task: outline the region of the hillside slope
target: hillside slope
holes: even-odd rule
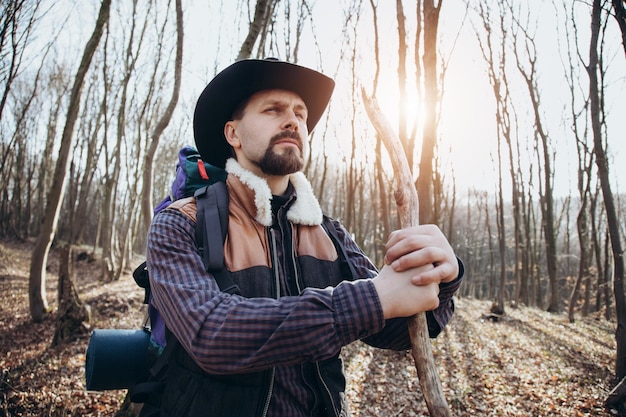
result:
[[[455,416],[606,416],[602,404],[611,386],[615,351],[614,324],[601,319],[584,318],[571,325],[565,316],[549,314],[533,308],[508,309],[502,320],[496,323],[483,318],[491,303],[487,302],[461,298],[457,303],[457,311],[450,325],[432,344],[446,396]],[[63,347],[49,348],[54,330],[54,318],[34,325],[29,318],[27,291],[30,243],[0,242],[0,416],[110,416],[115,414],[125,395],[125,391],[85,392],[84,363],[88,334]],[[409,352],[390,352],[377,350],[356,342],[344,350],[345,367],[349,382],[347,395],[354,417],[429,416],[421,397],[412,358]],[[117,283],[99,284],[97,262],[81,261],[76,269],[80,295],[92,308],[93,328],[138,328],[143,319],[142,293],[128,273]],[[53,250],[49,259],[47,291],[51,306],[56,306],[57,257]]]

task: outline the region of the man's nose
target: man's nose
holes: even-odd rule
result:
[[[288,111],[284,114],[286,114],[285,119],[283,123],[283,128],[286,129],[297,131],[299,130],[299,121],[297,116],[295,112],[293,111]]]

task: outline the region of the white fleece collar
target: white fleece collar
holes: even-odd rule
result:
[[[323,219],[322,211],[318,201],[314,194],[309,181],[300,171],[289,175],[289,179],[295,190],[296,199],[287,212],[287,218],[292,222],[296,224],[311,226],[320,225]],[[227,172],[239,178],[241,182],[251,189],[255,195],[255,205],[257,209],[256,221],[266,226],[271,226],[272,222],[272,211],[271,206],[272,194],[266,180],[245,169],[234,159],[231,158],[227,160],[225,168]]]

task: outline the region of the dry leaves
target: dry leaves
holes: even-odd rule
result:
[[[606,416],[602,405],[611,388],[615,355],[614,323],[594,318],[579,318],[575,324],[568,323],[565,315],[554,315],[531,308],[508,309],[500,323],[482,319],[491,302],[461,299],[457,303],[457,312],[445,332],[433,341],[433,350],[446,397],[455,416]],[[53,317],[40,324],[31,323],[28,309],[27,286],[31,244],[0,241],[0,416],[113,416],[125,397],[125,391],[85,392],[84,361],[88,337],[84,336],[64,347],[50,348],[55,323]],[[371,348],[361,343],[354,343],[343,351],[348,384],[347,394],[353,417],[429,416],[421,395],[412,358],[408,352],[390,352]],[[98,282],[98,262],[80,261],[76,269],[78,285],[82,299],[92,306],[93,328],[139,328],[144,316],[143,295],[128,273],[118,282],[107,284]],[[55,308],[57,271],[57,259],[54,250],[49,258],[47,291],[51,306]]]
[[[612,386],[615,353],[614,324],[588,317],[570,325],[565,315],[554,315],[531,308],[507,309],[507,313],[499,323],[481,318],[489,311],[490,302],[465,299],[460,299],[454,316],[446,331],[433,341],[433,350],[448,403],[454,416],[609,416],[602,406]],[[357,376],[350,383],[349,399],[359,406],[352,410],[355,417],[376,416],[429,416],[422,400],[410,353],[385,352],[360,345],[348,347],[346,365],[350,374]]]

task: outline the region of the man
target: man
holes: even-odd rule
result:
[[[321,118],[334,88],[334,81],[313,70],[277,60],[243,60],[226,68],[209,83],[198,100],[194,117],[194,134],[197,147],[205,161],[226,169],[229,200],[229,226],[224,248],[224,263],[241,294],[232,295],[221,292],[214,278],[206,272],[194,238],[196,204],[194,198],[177,201],[154,218],[149,235],[148,260],[154,303],[180,345],[169,367],[161,414],[169,416],[314,416],[348,416],[344,392],[345,381],[339,356],[342,347],[358,339],[375,346],[400,350],[410,348],[405,318],[426,310],[431,337],[438,335],[453,313],[452,295],[459,287],[463,269],[445,237],[436,226],[421,226],[393,232],[386,246],[385,265],[379,273],[339,223],[332,222],[347,258],[342,260],[338,249],[322,226],[323,213],[302,170],[309,133]]]

